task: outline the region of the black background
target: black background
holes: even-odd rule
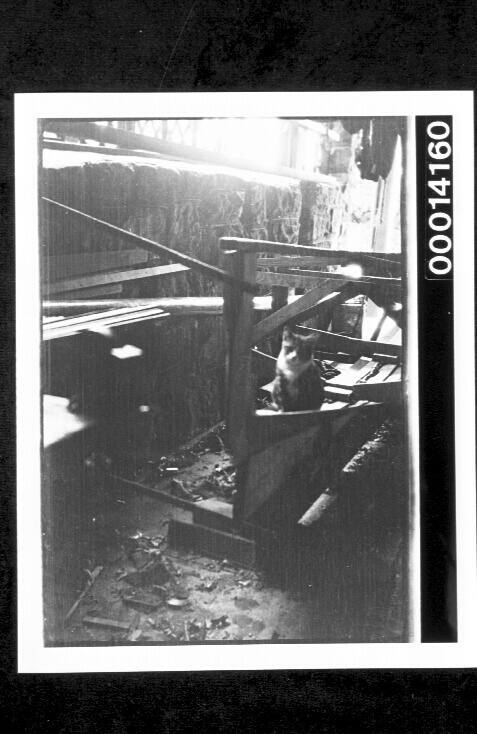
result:
[[[454,285],[451,271],[446,278],[428,277],[429,237],[434,233],[425,225],[432,210],[428,203],[429,197],[434,195],[427,186],[431,177],[428,169],[429,157],[427,153],[429,138],[426,133],[427,125],[437,117],[418,116],[416,120],[416,159],[418,283],[419,381],[420,412],[419,429],[420,469],[421,611],[421,642],[456,642],[459,633],[449,623],[449,611],[455,610],[450,616],[456,618],[456,591],[448,586],[448,575],[451,570],[450,559],[456,559],[455,524],[455,461],[454,388],[455,384],[454,365],[454,309],[453,305]],[[444,121],[452,128],[452,119],[443,116]],[[447,194],[452,201],[453,185]],[[452,154],[447,160],[453,166]],[[453,143],[451,131],[448,143]],[[452,238],[452,229],[448,233]]]
[[[476,75],[476,6],[471,0],[450,3],[416,0],[385,1],[373,0],[298,0],[282,3],[277,0],[198,0],[194,3],[168,0],[95,0],[7,0],[1,4],[0,39],[1,126],[0,135],[2,260],[1,267],[1,321],[7,340],[2,350],[1,507],[1,560],[0,577],[3,711],[9,725],[28,732],[127,732],[238,731],[305,732],[380,731],[468,732],[477,730],[471,716],[477,688],[474,671],[356,671],[255,673],[86,675],[16,675],[15,595],[14,412],[13,252],[14,246],[13,175],[13,92],[118,91],[250,91],[290,90],[327,91],[417,89],[472,89]]]

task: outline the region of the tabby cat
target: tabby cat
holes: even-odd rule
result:
[[[281,350],[278,357],[276,367],[276,375],[272,388],[273,408],[279,411],[296,411],[318,409],[324,400],[324,389],[319,367],[314,363],[312,352],[317,339],[313,336],[302,336],[294,333],[286,326],[283,331]]]

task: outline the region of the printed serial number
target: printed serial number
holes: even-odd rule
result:
[[[429,177],[427,181],[428,245],[429,255],[427,266],[433,277],[445,277],[452,271],[452,202],[451,198],[452,186],[452,147],[448,139],[451,132],[449,124],[443,121],[435,120],[428,124],[426,131],[429,141],[427,147]]]

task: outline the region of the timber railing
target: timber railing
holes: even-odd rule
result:
[[[399,323],[399,317],[390,310],[391,303],[401,300],[400,255],[336,250],[255,240],[224,237],[220,241],[226,271],[232,276],[224,286],[224,312],[228,341],[228,387],[227,422],[231,444],[237,461],[245,460],[250,450],[249,419],[254,410],[251,383],[251,366],[252,348],[273,335],[286,324],[296,324],[315,316],[320,317],[325,330],[331,319],[333,308],[356,295],[372,295],[374,302]],[[234,286],[233,280],[270,286],[272,290],[272,312],[256,323],[252,293]],[[308,289],[298,298],[289,299],[290,288]],[[327,272],[321,269],[330,265],[343,265],[339,272]],[[393,345],[390,351],[395,355],[402,353],[399,345]],[[347,265],[361,265],[361,274],[350,268],[346,269]],[[377,341],[372,341],[377,353],[383,346]],[[334,336],[335,349],[340,338],[346,341],[347,337]],[[297,265],[307,265],[304,272]]]

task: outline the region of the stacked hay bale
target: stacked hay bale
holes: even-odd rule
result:
[[[299,239],[299,244],[332,247],[340,235],[344,213],[342,192],[338,184],[334,186],[310,181],[301,181],[302,204],[300,216]]]

